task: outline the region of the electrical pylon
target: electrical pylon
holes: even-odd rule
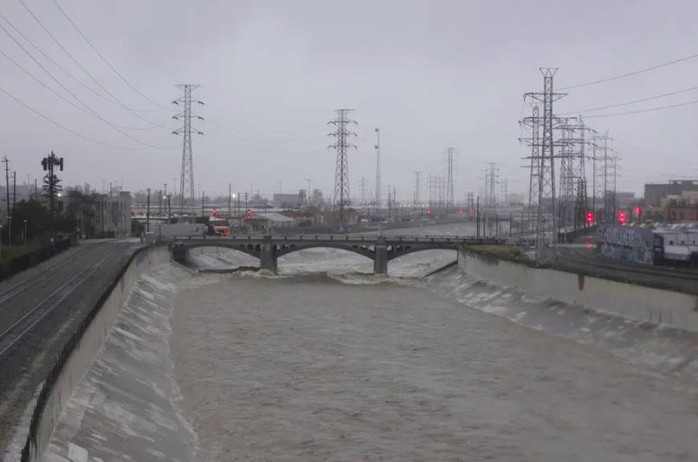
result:
[[[456,153],[455,147],[446,147],[447,161],[447,173],[446,196],[446,207],[451,208],[455,206],[454,183],[454,164]]]
[[[348,118],[348,114],[353,109],[336,109],[337,118],[327,123],[335,126],[336,130],[328,135],[335,137],[335,143],[328,147],[336,149],[336,166],[334,196],[334,202],[337,224],[340,229],[344,228],[345,223],[344,208],[350,204],[349,176],[348,169],[348,149],[357,147],[349,142],[349,138],[357,135],[347,129],[350,124],[358,124]]]
[[[541,137],[539,159],[540,164],[539,171],[539,182],[537,206],[535,221],[536,237],[536,259],[540,262],[543,258],[543,248],[557,244],[558,236],[555,179],[555,143],[554,130],[556,123],[553,110],[553,102],[566,95],[559,93],[555,93],[553,89],[553,78],[557,70],[556,68],[539,68],[544,79],[543,93],[527,93],[524,97],[529,97],[542,104],[543,114],[540,127]]]
[[[180,204],[182,211],[188,206],[193,212],[195,205],[194,172],[193,161],[192,138],[192,132],[203,136],[203,132],[193,128],[191,122],[192,117],[203,121],[203,117],[192,113],[192,102],[202,105],[205,104],[200,100],[192,101],[192,91],[199,87],[199,85],[191,84],[180,84],[176,87],[183,89],[183,96],[173,101],[173,104],[183,106],[183,111],[173,116],[173,119],[183,121],[183,126],[171,133],[178,135],[183,135],[183,142],[181,172],[180,177]]]

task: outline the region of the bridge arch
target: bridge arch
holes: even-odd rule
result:
[[[328,248],[344,250],[358,254],[373,260],[375,259],[375,249],[373,245],[363,245],[338,242],[311,242],[301,243],[285,244],[281,243],[276,245],[276,258],[280,257],[303,250],[318,248]]]
[[[238,251],[257,258],[261,258],[261,246],[259,243],[242,241],[238,242],[223,242],[211,239],[211,240],[198,241],[190,243],[185,243],[187,242],[174,245],[180,245],[189,250],[196,248],[211,247],[225,248]]]

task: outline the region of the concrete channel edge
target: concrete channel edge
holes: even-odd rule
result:
[[[479,255],[462,249],[459,252],[459,268],[467,274],[496,285],[514,288],[533,298],[542,299],[555,299],[568,304],[633,320],[661,325],[694,332],[698,332],[698,296],[681,292],[616,281],[587,275],[546,268],[538,268],[492,257]]]
[[[52,435],[59,421],[61,414],[75,387],[89,368],[101,350],[115,323],[123,304],[126,300],[139,276],[146,268],[170,260],[169,253],[165,247],[144,247],[136,250],[118,273],[89,313],[73,334],[62,352],[57,362],[49,374],[40,391],[33,411],[27,439],[21,454],[21,462],[43,461]]]

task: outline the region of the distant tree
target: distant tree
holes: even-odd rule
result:
[[[43,237],[47,233],[51,226],[52,220],[49,210],[43,203],[35,200],[22,200],[16,204],[12,211],[12,241],[18,243],[23,236],[23,231],[25,227],[24,221],[26,220],[27,240],[33,240]]]

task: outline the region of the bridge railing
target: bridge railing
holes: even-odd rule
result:
[[[252,241],[256,242],[269,241],[275,242],[284,241],[318,241],[341,242],[369,242],[374,243],[380,239],[388,243],[403,242],[422,243],[503,243],[504,239],[490,237],[437,235],[433,236],[429,235],[410,235],[388,236],[362,235],[335,235],[331,234],[295,235],[276,235],[272,236],[260,234],[251,234],[247,235],[207,236],[203,239],[209,240],[232,241]]]

